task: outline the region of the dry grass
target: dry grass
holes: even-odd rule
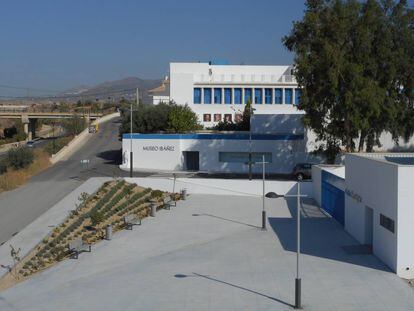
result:
[[[18,187],[23,184],[31,177],[37,174],[45,169],[50,166],[50,163],[48,154],[42,150],[38,149],[39,150],[34,150],[34,156],[35,154],[34,162],[28,167],[24,169],[16,170],[11,169],[7,172],[1,175],[0,176],[0,192],[12,190]]]

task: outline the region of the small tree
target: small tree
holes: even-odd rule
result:
[[[32,150],[23,147],[19,147],[17,148],[13,148],[8,151],[7,156],[7,163],[16,170],[24,168],[30,165],[34,160],[34,155]]]
[[[187,104],[183,106],[173,104],[172,108],[168,116],[168,124],[167,131],[173,133],[182,133],[189,132],[201,129],[203,127],[199,124],[197,116],[191,109]]]
[[[21,259],[19,255],[21,248],[16,249],[11,245],[10,244],[11,251],[10,249],[10,254],[12,258],[13,262],[13,271],[9,271],[15,273],[12,273],[16,279],[19,279],[18,271],[17,270],[17,266]]]

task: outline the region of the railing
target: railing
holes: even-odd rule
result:
[[[296,78],[292,75],[282,75],[279,79],[277,75],[261,74],[214,74],[210,75],[206,74],[195,74],[194,77],[194,83],[218,84],[219,83],[234,83],[247,84],[245,83],[254,84],[254,83],[261,84],[289,83],[296,83]]]

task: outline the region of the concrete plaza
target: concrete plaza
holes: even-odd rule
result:
[[[111,241],[103,241],[92,247],[92,253],[81,254],[78,260],[67,260],[0,294],[0,310],[152,310],[290,310],[294,301],[294,280],[296,271],[295,234],[295,200],[268,199],[266,203],[268,214],[268,231],[261,231],[261,199],[256,197],[194,194],[171,210],[159,212],[155,218],[148,218],[131,231],[123,231],[116,234]],[[332,219],[326,216],[310,202],[305,202],[302,211],[302,250],[301,269],[303,298],[304,310],[414,310],[414,290],[394,274],[374,256],[370,255]]]

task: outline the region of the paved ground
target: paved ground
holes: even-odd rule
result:
[[[119,119],[115,119],[101,125],[99,133],[95,134],[86,144],[66,161],[60,162],[34,177],[26,184],[18,189],[0,194],[0,244],[11,238],[11,236],[22,229],[43,213],[54,205],[66,195],[76,188],[88,178],[94,176],[112,177],[114,174],[121,175],[126,174],[118,168],[121,152],[120,154],[121,143],[118,139]],[[91,162],[88,169],[80,167],[80,161],[88,158]]]
[[[187,201],[181,202],[171,211],[162,211],[154,218],[145,219],[142,226],[115,234],[113,241],[104,241],[93,247],[92,253],[82,254],[78,260],[67,260],[27,281],[0,293],[0,310],[185,310],[289,310],[293,301],[295,270],[295,222],[291,217],[295,208],[281,199],[267,201],[269,231],[263,232],[259,229],[261,201],[257,198],[241,196],[192,195]],[[414,290],[392,273],[374,256],[364,254],[364,250],[333,220],[324,216],[318,209],[309,204],[303,204],[303,255],[302,260],[303,300],[304,310],[412,310],[414,305]]]

